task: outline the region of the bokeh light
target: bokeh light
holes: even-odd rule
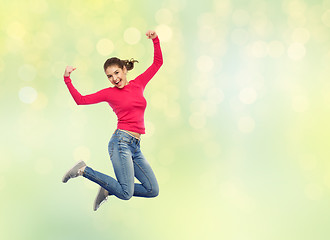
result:
[[[125,30],[124,35],[124,39],[127,43],[132,45],[136,44],[140,41],[141,37],[141,34],[139,30],[135,28],[127,28],[129,29]]]
[[[99,54],[104,55],[102,56],[107,56],[111,54],[112,53],[114,49],[114,45],[111,40],[107,39],[100,39],[97,43],[96,48]],[[82,51],[86,51],[86,47],[88,50],[88,45],[87,47],[83,46],[84,50]]]
[[[158,35],[162,38],[162,42],[169,42],[171,39],[173,34],[172,31],[173,33],[172,29],[167,25],[165,24],[162,24],[158,25],[155,29]]]
[[[32,103],[36,100],[38,95],[36,90],[34,88],[30,87],[24,87],[20,89],[19,94],[19,98],[23,103],[27,103],[28,104]]]
[[[306,51],[306,50],[303,44],[299,43],[294,43],[290,45],[288,49],[288,54],[289,58],[293,59],[294,60],[300,60],[305,57]]]

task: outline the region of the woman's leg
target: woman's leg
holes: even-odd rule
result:
[[[145,158],[140,149],[134,154],[133,158],[134,170],[135,177],[142,183],[140,184],[135,184],[134,191],[134,196],[139,197],[144,197],[149,198],[158,196],[159,192],[159,188],[157,180],[153,171],[150,165]]]
[[[126,200],[130,199],[133,195],[134,191],[134,169],[133,165],[132,156],[129,146],[125,143],[120,141],[115,136],[110,140],[109,147],[109,152],[112,163],[117,180],[109,176],[94,170],[89,167],[86,167],[83,176],[96,183],[108,191],[110,195],[114,195],[121,199]]]

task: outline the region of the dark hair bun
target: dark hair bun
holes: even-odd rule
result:
[[[134,63],[139,61],[135,60],[132,58],[129,60],[120,60],[120,59],[116,57],[112,57],[112,58],[106,60],[106,62],[104,64],[104,71],[106,71],[106,70],[109,66],[116,65],[122,69],[124,68],[124,65],[128,71],[133,69],[134,67]]]
[[[124,65],[128,71],[133,69],[134,67],[134,63],[139,61],[133,59],[132,57],[130,60],[123,60],[121,61],[125,64]]]

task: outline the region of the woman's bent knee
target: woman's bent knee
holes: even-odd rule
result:
[[[128,200],[132,198],[133,194],[132,194],[125,192],[124,192],[120,198],[123,200]]]
[[[159,186],[155,187],[149,191],[149,197],[154,198],[152,197],[157,197],[159,194],[159,187],[157,187]]]

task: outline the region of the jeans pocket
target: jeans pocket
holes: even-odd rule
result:
[[[127,144],[131,144],[132,143],[132,139],[126,136],[122,136],[119,138],[119,142],[123,142]]]
[[[119,140],[118,143],[118,149],[120,153],[129,152],[130,150],[130,148],[129,143],[123,140]]]

